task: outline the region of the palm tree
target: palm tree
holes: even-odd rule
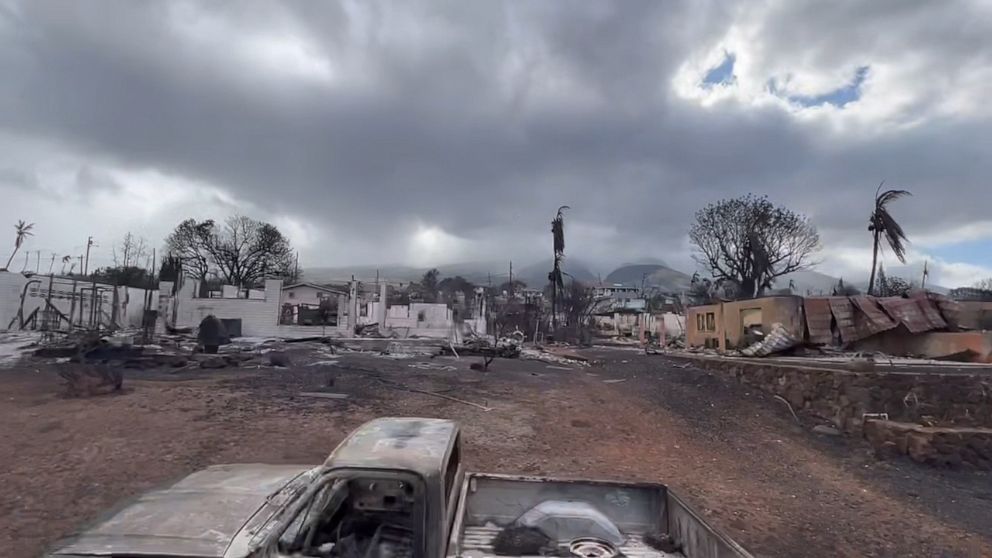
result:
[[[564,288],[563,277],[560,265],[564,257],[565,242],[564,237],[564,231],[563,210],[570,209],[569,206],[561,206],[552,222],[553,244],[554,255],[553,264],[553,269],[549,276],[552,289],[552,325],[556,330],[558,325],[557,316],[557,305],[558,293],[564,293]]]
[[[18,251],[22,246],[26,237],[34,234],[30,231],[33,229],[34,223],[29,224],[22,220],[19,220],[15,227],[16,232],[15,241],[15,248],[9,258],[4,270],[8,269],[13,259]]]
[[[65,255],[62,259],[62,268],[60,273],[63,275],[65,274],[65,268],[67,264],[71,261],[72,257],[71,255]]]
[[[905,258],[907,237],[902,228],[888,211],[888,204],[902,197],[912,195],[908,190],[888,190],[881,192],[883,181],[879,186],[876,192],[874,209],[870,217],[868,229],[873,235],[873,259],[868,291],[869,296],[874,293],[876,271],[880,246],[880,241],[883,234],[893,252],[900,262],[905,263]]]

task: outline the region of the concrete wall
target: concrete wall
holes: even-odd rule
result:
[[[655,326],[664,328],[666,336],[671,337],[676,337],[686,333],[686,317],[681,315],[670,312],[654,315],[655,321]]]
[[[962,327],[979,330],[992,330],[992,302],[980,301],[959,301],[960,311],[959,322]]]
[[[203,318],[211,314],[221,319],[241,319],[242,336],[279,336],[280,327],[278,323],[281,293],[281,280],[267,280],[265,284],[265,299],[227,298],[194,298],[196,283],[188,280],[180,288],[175,300],[174,323],[175,327],[197,327]],[[160,287],[161,292],[167,292],[165,282]]]
[[[27,318],[35,309],[39,310],[38,324],[40,325],[44,299],[49,296],[49,284],[51,281],[51,303],[67,317],[71,315],[74,324],[89,324],[93,300],[92,293],[93,283],[69,278],[36,275],[28,278],[19,273],[0,271],[0,328],[6,329],[17,314],[22,293],[27,285],[22,315]],[[127,287],[117,287],[117,324],[122,327],[140,327],[146,290]],[[107,325],[113,315],[114,286],[97,282],[97,309],[101,315],[101,323]],[[153,291],[152,304],[154,309],[156,296]]]
[[[393,306],[383,311],[378,301],[360,304],[356,297],[350,301],[344,295],[338,298],[339,311],[355,310],[355,317],[339,314],[337,327],[279,325],[282,302],[289,302],[295,299],[284,299],[280,280],[270,280],[265,282],[265,299],[223,298],[194,298],[195,286],[192,282],[185,283],[174,298],[166,295],[159,298],[161,328],[168,322],[176,327],[197,327],[203,318],[211,314],[222,319],[241,319],[242,336],[261,337],[297,337],[315,335],[353,336],[355,324],[378,323],[378,319],[385,315],[385,330],[391,330],[399,337],[424,337],[445,338],[462,334],[455,326],[451,309],[444,304],[414,303],[408,306]],[[465,325],[481,335],[486,333],[485,318],[464,320]],[[164,282],[159,286],[162,293],[171,293],[171,283]]]
[[[992,363],[992,331],[931,332],[912,334],[902,325],[895,329],[880,333],[857,342],[854,347],[857,351],[879,352],[895,356],[934,358],[942,358],[956,355],[959,360],[974,362]]]
[[[712,304],[691,307],[687,309],[686,324],[686,342],[688,347],[711,347],[723,350],[725,342],[723,319],[723,304]]]
[[[320,304],[321,297],[336,299],[339,293],[330,292],[326,290],[319,289],[309,285],[298,285],[290,288],[286,288],[282,290],[282,303],[287,303],[295,305],[300,304],[306,304],[316,306]]]
[[[720,350],[741,349],[745,327],[752,324],[760,324],[761,330],[766,334],[771,332],[773,324],[781,323],[791,335],[799,339],[803,339],[805,326],[803,318],[802,297],[794,296],[774,296],[709,305],[690,307],[687,313],[687,344],[691,347],[702,347],[715,342]],[[706,327],[712,323],[716,328]]]

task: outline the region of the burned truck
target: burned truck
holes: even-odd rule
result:
[[[81,533],[63,542],[48,557],[265,558],[478,558],[502,556],[570,556],[578,558],[659,558],[673,556],[692,558],[739,558],[751,556],[741,547],[706,522],[663,484],[568,480],[464,472],[458,423],[442,419],[384,418],[367,423],[350,434],[320,466],[220,465],[197,472],[169,487],[143,495]]]

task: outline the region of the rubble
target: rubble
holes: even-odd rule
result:
[[[774,323],[771,332],[761,340],[756,342],[739,352],[745,356],[755,356],[762,357],[782,352],[799,345],[801,342],[789,333],[782,323]]]
[[[579,356],[571,353],[559,354],[552,353],[545,349],[537,348],[527,348],[521,350],[520,358],[535,360],[547,363],[554,364],[588,366],[591,364],[584,357],[574,358]]]
[[[60,368],[59,375],[65,380],[66,395],[70,397],[81,397],[112,393],[121,391],[123,383],[123,375],[121,371],[113,367],[102,365],[87,365],[74,364]]]
[[[281,367],[287,367],[292,365],[292,361],[290,357],[287,353],[280,351],[272,351],[267,353],[269,363],[274,366]]]

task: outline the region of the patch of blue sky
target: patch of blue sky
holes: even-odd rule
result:
[[[955,243],[941,245],[928,248],[927,252],[945,261],[966,263],[974,265],[978,265],[992,267],[992,238],[984,238]]]
[[[773,79],[768,82],[769,91],[774,95],[783,96],[791,102],[807,107],[830,105],[841,108],[850,103],[858,100],[861,96],[861,88],[869,73],[869,66],[861,66],[856,70],[851,82],[837,89],[823,94],[807,96],[801,95],[785,95],[778,89],[776,81]]]
[[[702,82],[705,87],[711,87],[717,85],[733,83],[735,79],[733,72],[736,58],[734,54],[725,52],[724,60],[718,65],[710,69],[703,78]]]

